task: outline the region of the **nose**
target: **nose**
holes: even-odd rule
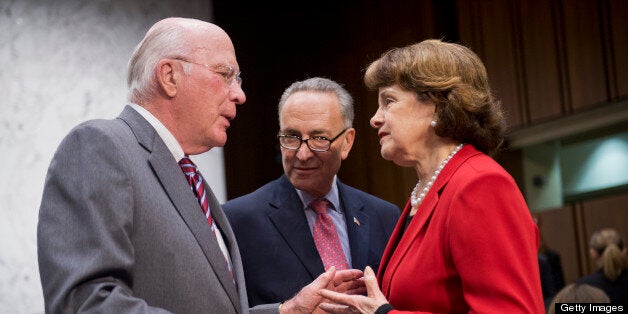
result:
[[[382,114],[380,109],[378,109],[375,114],[371,117],[370,122],[370,124],[372,127],[377,129],[381,127],[383,124]]]
[[[312,156],[314,154],[313,153],[310,149],[306,143],[307,142],[302,142],[299,148],[296,152],[296,157],[300,160],[305,160]]]
[[[237,104],[241,105],[242,104],[246,101],[246,97],[245,93],[242,88],[241,84],[237,82],[234,82],[234,83],[230,88],[229,96],[231,101],[232,101]]]

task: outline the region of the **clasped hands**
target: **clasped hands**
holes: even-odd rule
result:
[[[333,266],[329,269],[310,284],[305,287],[294,297],[283,304],[280,308],[280,313],[374,313],[381,304],[388,303],[378,286],[376,277],[374,272],[371,268],[367,266],[364,272],[353,269],[336,271]]]

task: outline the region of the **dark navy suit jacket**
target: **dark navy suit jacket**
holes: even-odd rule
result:
[[[283,174],[280,178],[267,184],[253,192],[225,203],[223,208],[235,233],[242,258],[246,283],[250,305],[280,302],[290,299],[302,288],[313,281],[317,276],[324,272],[324,267],[313,240],[303,208],[302,203],[295,189]],[[400,214],[399,208],[392,204],[376,197],[346,185],[337,180],[340,201],[345,212],[353,268],[362,270],[368,265],[377,271],[383,251]]]

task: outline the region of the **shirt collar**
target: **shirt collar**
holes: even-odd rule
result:
[[[171,153],[177,162],[181,160],[185,156],[184,152],[182,148],[172,133],[151,113],[140,105],[133,103],[129,105],[134,109],[147,120],[156,131],[157,133],[164,142]]]
[[[331,189],[323,198],[327,199],[331,203],[334,210],[341,212],[341,210],[339,198],[339,194],[337,184],[337,176],[334,176]],[[303,208],[306,209],[312,201],[316,199],[316,197],[314,197],[308,193],[304,191],[295,188],[299,197],[302,202]]]

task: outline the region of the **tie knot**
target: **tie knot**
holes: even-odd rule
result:
[[[310,206],[317,214],[326,213],[327,206],[328,202],[327,200],[323,198],[324,199],[317,199],[311,202],[310,205]]]
[[[181,168],[184,172],[195,172],[197,168],[196,167],[196,166],[189,157],[185,156],[178,162]]]

